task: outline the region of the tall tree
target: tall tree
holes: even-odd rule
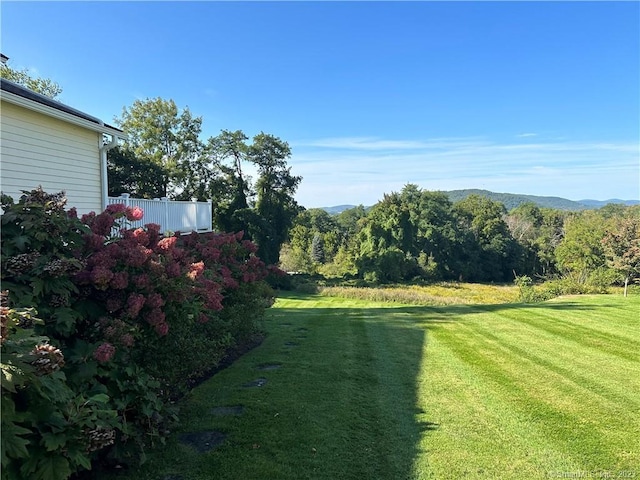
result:
[[[163,167],[148,159],[138,157],[130,150],[123,147],[117,147],[110,150],[107,155],[108,169],[108,184],[110,196],[118,196],[123,193],[129,193],[132,197],[143,198],[158,198],[164,196],[164,183],[167,173]]]
[[[300,209],[294,197],[297,188],[303,177],[291,175],[291,169],[286,163],[291,154],[289,144],[270,134],[260,133],[253,138],[253,142],[248,149],[247,159],[257,166],[259,176],[256,185],[257,198],[256,207],[256,212],[264,220],[262,227],[255,238],[259,248],[258,254],[267,264],[274,264],[278,262],[280,248],[287,238],[289,228]]]
[[[311,248],[311,256],[314,262],[321,264],[325,262],[324,242],[322,236],[316,233],[313,238]]]
[[[564,237],[555,250],[556,259],[563,273],[578,283],[586,283],[592,273],[598,269],[606,266],[604,251],[602,240],[605,234],[605,221],[597,211],[587,210],[572,215],[566,219],[564,226],[565,231]]]
[[[518,265],[521,253],[504,220],[506,210],[503,204],[473,193],[465,199],[454,204],[454,210],[459,219],[462,228],[472,236],[472,241],[467,240],[466,245],[468,249],[468,265],[475,267],[471,272],[477,281],[506,281],[510,279],[514,268]]]
[[[219,180],[209,192],[216,206],[216,210],[214,214],[216,223],[222,230],[235,231],[246,229],[239,217],[238,212],[248,209],[251,205],[254,194],[251,183],[251,178],[246,175],[244,167],[248,161],[247,156],[249,147],[246,142],[249,138],[240,130],[234,131],[222,130],[218,136],[209,138],[207,145],[207,151],[212,162],[212,166],[220,172]]]
[[[199,138],[201,132],[202,118],[193,116],[187,107],[180,112],[174,100],[155,99],[137,100],[128,108],[124,107],[121,118],[115,120],[128,136],[127,147],[139,158],[149,160],[162,167],[166,173],[163,183],[164,195],[174,198],[189,198],[192,193],[189,188],[194,182],[190,175],[193,165],[205,154],[204,147]]]
[[[62,89],[58,83],[47,78],[35,77],[31,75],[27,69],[17,70],[6,64],[0,64],[0,77],[21,85],[35,92],[49,97],[56,100],[62,92]]]
[[[397,281],[418,276],[425,278],[449,278],[453,276],[457,259],[452,253],[457,240],[457,234],[451,210],[451,203],[443,193],[424,191],[409,183],[398,193],[385,194],[383,199],[374,206],[366,217],[358,234],[360,242],[357,263],[360,275],[383,281]]]

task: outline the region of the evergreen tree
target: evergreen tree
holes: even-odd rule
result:
[[[321,264],[325,262],[324,243],[321,235],[317,234],[313,237],[311,248],[311,256],[314,262]]]

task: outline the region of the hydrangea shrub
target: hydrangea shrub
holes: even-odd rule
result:
[[[278,269],[268,268],[256,255],[256,245],[243,239],[243,234],[199,234],[163,236],[158,225],[148,224],[143,228],[129,228],[129,222],[142,219],[142,209],[111,204],[104,212],[78,216],[75,209],[66,210],[63,194],[50,195],[39,189],[24,194],[16,205],[9,197],[2,197],[2,280],[13,306],[37,309],[43,322],[34,326],[34,334],[48,338],[55,347],[43,347],[40,359],[54,361],[58,352],[64,352],[63,383],[71,392],[87,392],[107,402],[100,408],[113,414],[114,424],[95,426],[91,437],[84,438],[92,458],[101,455],[119,462],[140,460],[146,447],[164,439],[177,418],[171,400],[185,392],[193,379],[216,367],[229,348],[255,334],[264,311],[271,303],[271,292],[263,280]],[[68,467],[70,471],[87,467],[86,463]]]

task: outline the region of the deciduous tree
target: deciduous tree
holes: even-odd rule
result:
[[[122,117],[115,120],[128,136],[127,146],[138,158],[151,161],[160,166],[167,172],[163,187],[164,195],[174,198],[187,198],[191,196],[190,188],[195,182],[192,173],[197,171],[192,168],[205,153],[203,144],[200,140],[202,118],[193,116],[187,107],[180,112],[174,100],[165,100],[159,97],[154,99],[137,100],[128,108],[123,108]]]
[[[508,228],[503,218],[506,213],[504,205],[500,203],[478,195],[474,194],[453,205],[460,222],[461,227],[472,235],[474,241],[466,241],[468,261],[475,262],[477,268],[474,272],[477,280],[486,281],[505,281],[509,279],[519,260],[519,249]]]
[[[256,185],[257,196],[256,211],[264,222],[262,228],[254,238],[259,247],[258,254],[267,264],[274,264],[278,262],[280,248],[287,238],[288,231],[300,209],[294,197],[297,188],[303,177],[293,175],[287,161],[291,154],[289,144],[270,134],[260,133],[253,138],[253,142],[248,149],[248,160],[257,166],[259,176]]]
[[[555,250],[555,254],[558,264],[564,273],[578,283],[585,283],[591,274],[598,269],[606,266],[602,240],[605,233],[605,223],[603,218],[597,211],[587,210],[573,215],[567,218],[564,224],[564,237]]]
[[[118,196],[125,192],[134,197],[141,198],[158,198],[164,196],[165,192],[164,187],[167,176],[167,172],[164,167],[146,158],[139,158],[129,149],[122,147],[117,147],[108,151],[108,184],[110,196]]]
[[[48,78],[35,77],[29,73],[28,69],[17,70],[6,64],[0,64],[0,77],[6,79],[23,86],[35,92],[49,97],[56,100],[62,92],[62,89],[58,83]]]
[[[604,247],[604,251],[609,265],[623,276],[624,280],[624,296],[627,296],[628,283],[633,278],[640,275],[640,209],[636,209],[636,214],[631,213],[625,216],[614,217],[609,223],[602,241]]]

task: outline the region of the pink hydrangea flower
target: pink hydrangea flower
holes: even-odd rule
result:
[[[91,273],[90,277],[92,281],[98,289],[106,289],[110,281],[113,277],[114,273],[107,268],[102,266],[96,266]]]
[[[104,213],[95,217],[90,227],[93,233],[103,236],[108,236],[111,232],[111,230],[115,222],[114,218],[110,215]]]
[[[141,228],[137,229],[133,231],[133,236],[139,245],[145,246],[146,247],[149,243],[149,236],[145,230]]]
[[[102,236],[92,233],[84,236],[85,244],[88,250],[94,251],[99,250],[104,244],[104,239]]]
[[[155,308],[146,314],[145,319],[150,325],[155,326],[164,322],[165,322],[165,314],[159,308]]]
[[[109,343],[105,342],[98,347],[94,353],[93,356],[98,362],[103,363],[109,362],[115,353],[115,347]]]
[[[168,333],[169,327],[167,323],[163,321],[155,325],[154,328],[156,332],[159,336],[164,336]]]
[[[205,266],[203,261],[201,261],[196,263],[192,263],[189,268],[189,273],[188,271],[187,275],[190,279],[194,280],[200,276],[204,271]]]
[[[164,301],[162,297],[159,293],[153,293],[149,295],[148,296],[145,304],[150,308],[158,308],[164,305]]]
[[[136,287],[140,289],[145,289],[151,285],[150,280],[148,275],[143,273],[134,277],[133,281]]]
[[[125,289],[128,285],[128,273],[125,271],[115,273],[110,283],[111,288],[118,290]]]
[[[126,209],[125,214],[127,220],[132,221],[138,221],[142,219],[144,215],[144,213],[143,209],[137,206],[135,206],[132,208],[130,207]]]
[[[84,224],[89,224],[95,219],[96,215],[96,213],[92,211],[86,214],[83,214],[81,218],[81,222]]]
[[[173,263],[169,263],[166,267],[166,272],[168,277],[173,278],[180,276],[181,272],[180,264],[176,262],[171,262]]]
[[[177,237],[173,236],[175,237],[167,237],[163,238],[159,241],[157,245],[157,249],[163,251],[168,251],[174,247],[177,241]]]
[[[118,203],[120,204],[113,204],[109,205],[106,207],[105,212],[111,215],[117,215],[125,212],[127,209],[126,205],[122,203]]]
[[[144,296],[140,294],[132,293],[129,297],[127,301],[127,314],[132,318],[137,317],[140,311],[145,304],[145,300]]]

